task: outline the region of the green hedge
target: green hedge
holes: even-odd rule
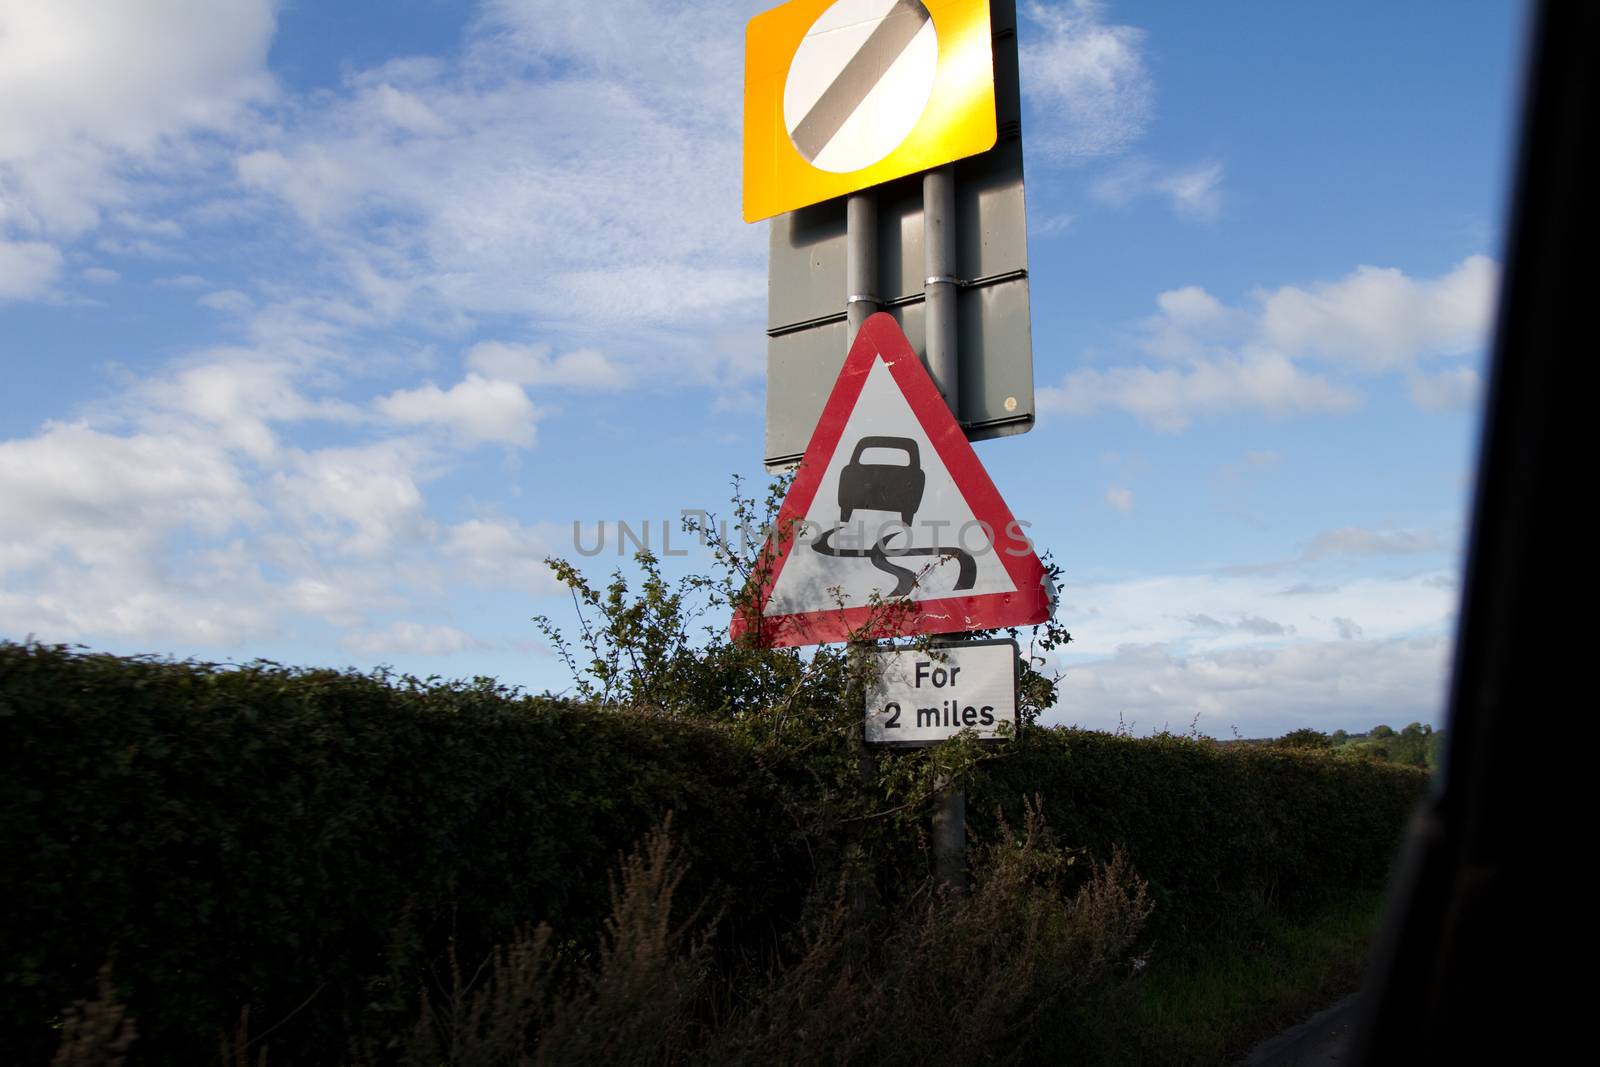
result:
[[[718,876],[683,886],[687,897],[737,894],[736,921],[759,925],[805,882],[793,865],[802,854],[740,747],[713,730],[617,714],[599,715],[549,699],[515,699],[491,684],[419,687],[348,674],[259,666],[225,669],[0,645],[0,1011],[0,1044],[21,1063],[46,1062],[55,1041],[46,1024],[65,1004],[90,992],[96,967],[114,951],[116,980],[138,1022],[140,1062],[189,1062],[210,1052],[246,1003],[258,1030],[310,1001],[271,1041],[273,1063],[337,1062],[348,1024],[371,1025],[373,1011],[415,1017],[414,990],[382,981],[393,970],[433,962],[451,936],[469,967],[516,922],[549,920],[564,934],[586,929],[606,910],[609,870],[617,855],[670,808],[696,874]]]
[[[139,1024],[138,1063],[205,1060],[246,1003],[258,1030],[291,1016],[269,1039],[272,1063],[312,1064],[345,1060],[344,1035],[401,1026],[414,1017],[417,974],[438,963],[451,937],[469,967],[515,924],[549,920],[577,953],[607,905],[607,872],[617,854],[671,809],[691,867],[680,897],[725,915],[717,936],[725,951],[783,942],[812,887],[829,888],[840,849],[816,831],[838,826],[836,783],[811,778],[807,760],[758,750],[734,730],[593,710],[546,698],[518,697],[488,681],[443,685],[260,665],[225,669],[0,643],[0,965],[0,1044],[16,1063],[46,1063],[55,1041],[49,1025],[63,1006],[91,991],[96,968],[112,951],[118,986]],[[1166,737],[1137,740],[1078,730],[1032,730],[967,784],[973,831],[984,834],[997,805],[1016,817],[1022,795],[1040,794],[1059,840],[1103,856],[1122,844],[1155,891],[1160,939],[1208,932],[1264,906],[1307,907],[1335,887],[1375,884],[1386,871],[1405,815],[1427,780],[1409,768]],[[879,859],[917,855],[911,832],[884,842]],[[906,872],[881,871],[886,889]]]
[[[1268,908],[1297,912],[1320,905],[1337,889],[1380,885],[1394,858],[1406,816],[1427,789],[1428,775],[1419,769],[1369,761],[1341,760],[1322,752],[1225,745],[1207,739],[1165,735],[1139,739],[1077,729],[1027,730],[1010,754],[989,764],[968,796],[969,817],[979,828],[999,805],[1016,821],[1020,794],[1038,793],[1057,836],[1101,856],[1119,844],[1151,886],[1157,907],[1153,930],[1165,937],[1211,936]]]

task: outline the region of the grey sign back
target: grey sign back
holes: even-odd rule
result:
[[[955,162],[960,403],[959,420],[970,439],[976,440],[1026,432],[1035,420],[1015,10],[1015,0],[991,0],[998,141],[990,151]],[[767,408],[765,462],[770,471],[791,467],[801,458],[846,356],[846,201],[842,197],[775,217],[770,224]],[[924,281],[922,188],[919,174],[876,187],[879,277],[874,295],[898,321],[919,356],[926,357],[923,323]]]

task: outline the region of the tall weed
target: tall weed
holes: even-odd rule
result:
[[[1079,864],[1080,855],[1052,841],[1040,805],[1029,801],[1020,833],[1001,821],[1000,839],[977,849],[969,891],[962,893],[930,884],[884,919],[873,950],[864,958],[852,950],[852,918],[842,904],[825,918],[802,957],[775,977],[765,998],[712,1038],[709,1058],[715,1062],[954,1064],[1025,1062],[1048,1043],[1064,1053],[1071,1038],[1065,1007],[1069,997],[1101,980],[1132,946],[1152,907],[1147,888],[1119,851],[1105,864]]]
[[[96,996],[76,1002],[64,1012],[60,1044],[51,1061],[51,1067],[120,1067],[137,1036],[137,1026],[121,1002],[112,979],[112,966],[109,960],[96,972]]]
[[[674,923],[674,896],[685,874],[685,864],[675,853],[670,816],[623,858],[611,889],[611,910],[592,961],[564,977],[548,924],[521,931],[509,945],[498,947],[473,976],[465,978],[452,958],[451,988],[436,998],[422,992],[419,1019],[400,1061],[406,1067],[572,1064],[653,1064],[679,1061],[689,1048],[694,1011],[708,977],[705,935],[696,933],[700,912]]]
[[[889,914],[867,919],[839,903],[823,915],[807,944],[791,959],[776,964],[759,993],[741,988],[749,976],[720,973],[711,966],[705,924],[698,913],[679,918],[673,897],[685,872],[666,821],[624,858],[613,886],[611,912],[596,953],[563,975],[548,925],[523,932],[466,979],[454,968],[451,988],[436,998],[423,995],[418,1024],[399,1062],[409,1067],[570,1064],[959,1064],[1028,1062],[1048,1046],[1063,1053],[1073,1042],[1069,1001],[1104,979],[1129,952],[1152,908],[1147,888],[1120,852],[1099,865],[1053,842],[1038,802],[1028,802],[1020,831],[1003,823],[1000,839],[977,849],[970,890],[959,892],[930,884]]]

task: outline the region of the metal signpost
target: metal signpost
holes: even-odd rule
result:
[[[866,699],[865,740],[868,745],[884,747],[920,747],[938,744],[965,730],[976,734],[980,742],[1003,741],[1014,736],[1019,724],[1019,651],[1015,640],[1004,639],[937,644],[931,650],[893,649],[879,652],[879,673]],[[934,814],[932,842],[936,876],[947,886],[964,888],[965,795],[945,781],[940,789]]]
[[[752,19],[747,30],[744,213],[747,222],[771,218],[766,463],[772,471],[800,465],[768,548],[773,564],[751,612],[734,619],[733,628],[771,646],[1031,625],[1048,619],[1055,597],[1040,562],[973,452],[969,441],[1026,432],[1034,419],[1014,0],[792,0]],[[879,745],[933,744],[965,729],[1000,738],[1002,722],[1016,723],[1018,653],[1014,641],[947,643],[936,661],[902,649],[879,651],[882,679],[868,695],[864,740]],[[946,787],[934,820],[936,861],[943,881],[961,885],[965,795]],[[879,610],[886,599],[905,609],[887,616]]]
[[[947,378],[931,361],[942,345],[960,378],[960,389],[946,391],[970,440],[1027,432],[1035,413],[1014,0],[992,0],[987,6],[992,23],[982,41],[991,48],[992,62],[964,61],[992,71],[992,132],[979,152],[962,155],[972,142],[953,143],[946,155],[927,154],[918,171],[859,186],[834,186],[834,199],[807,202],[770,222],[767,411],[764,459],[770,470],[792,467],[804,450],[855,331],[868,314],[884,309],[895,317],[915,348],[926,354],[943,391]],[[929,338],[927,312],[954,304],[954,320],[937,310],[942,325]],[[982,99],[954,107],[973,122],[984,106]],[[945,38],[939,5],[930,4],[938,32]],[[981,36],[969,25],[964,40]],[[760,16],[750,27],[754,43]]]

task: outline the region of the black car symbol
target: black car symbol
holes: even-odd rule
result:
[[[905,525],[909,527],[922,499],[926,477],[920,466],[918,442],[908,438],[871,436],[862,438],[855,447],[849,463],[841,470],[838,491],[841,522],[847,523],[856,509],[897,512]],[[907,463],[865,463],[861,457],[870,449],[892,450],[906,454]]]

